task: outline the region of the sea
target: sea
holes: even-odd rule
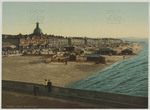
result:
[[[107,92],[112,93],[129,95],[134,96],[148,97],[148,44],[142,44],[143,48],[140,53],[139,53],[135,56],[131,57],[131,58],[123,60],[103,69],[103,70],[86,77],[67,86],[69,88],[79,89],[86,90],[96,91]]]

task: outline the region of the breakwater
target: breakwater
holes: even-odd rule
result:
[[[3,80],[2,83],[2,90],[7,91],[20,92],[24,93],[33,94],[33,88],[35,84],[39,89],[38,93],[37,91],[37,96],[42,96],[53,97],[60,98],[68,100],[73,100],[77,101],[93,103],[97,104],[110,106],[113,108],[147,108],[148,106],[148,98],[123,95],[111,93],[103,92],[91,91],[87,90],[83,90],[67,88],[52,86],[52,90],[50,94],[47,89],[42,85],[41,84],[27,83],[22,82],[10,81]]]

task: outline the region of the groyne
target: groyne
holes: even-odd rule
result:
[[[32,83],[28,83],[12,81],[4,80],[2,82],[2,90],[7,91],[18,92],[30,94],[33,94],[33,89],[34,85],[38,87],[39,89],[38,93],[37,91],[37,96],[43,96],[59,98],[69,100],[73,100],[77,101],[93,103],[102,105],[111,106],[113,107],[111,108],[148,108],[148,98],[142,97],[131,96],[118,94],[102,92],[92,91],[84,90],[74,89],[66,88],[62,87],[52,86],[52,91],[49,93],[47,89],[44,85]]]

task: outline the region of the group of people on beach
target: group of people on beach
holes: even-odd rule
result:
[[[52,84],[50,80],[49,78],[49,80],[45,79],[44,82],[44,84],[42,84],[46,87],[44,88],[48,88],[48,92],[51,92]],[[35,84],[33,90],[35,97],[36,95],[36,94],[39,90],[39,89]]]

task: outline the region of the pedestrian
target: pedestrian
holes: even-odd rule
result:
[[[47,84],[48,82],[46,78],[43,85],[46,87],[47,87]]]
[[[37,88],[34,84],[33,93],[34,91],[34,96],[36,96]]]
[[[65,62],[65,65],[67,65],[67,59]]]
[[[58,62],[60,62],[60,58],[58,58]]]
[[[52,84],[49,79],[47,84],[48,90],[48,92],[52,92],[51,91]]]

